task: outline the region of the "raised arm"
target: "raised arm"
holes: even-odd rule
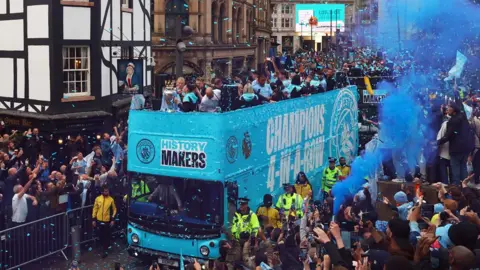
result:
[[[36,177],[36,176],[37,175],[32,173],[29,177],[29,180],[25,185],[20,191],[18,194],[18,198],[22,198],[25,193],[27,192],[31,185],[33,181]]]

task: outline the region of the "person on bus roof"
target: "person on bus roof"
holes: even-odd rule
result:
[[[296,182],[294,186],[297,194],[301,196],[304,199],[308,198],[306,197],[312,198],[312,187],[309,181],[304,172],[299,172],[297,176]]]
[[[278,210],[274,208],[271,207],[273,203],[273,199],[272,195],[268,194],[265,194],[263,200],[263,205],[257,209],[257,215],[260,221],[263,228],[268,227],[278,228],[282,228],[282,225],[280,215]]]
[[[258,218],[256,214],[250,209],[248,205],[249,199],[247,198],[239,198],[239,202],[240,206],[235,215],[233,219],[232,228],[231,230],[233,238],[238,241],[243,241],[241,242],[247,241],[251,238],[257,236],[260,226]]]
[[[295,192],[294,186],[288,183],[284,183],[284,189],[285,193],[280,196],[277,202],[276,207],[280,212],[281,214],[285,214],[285,211],[287,216],[294,215],[299,218],[303,217],[303,211],[302,209],[303,205],[303,201],[302,197]]]
[[[238,99],[235,106],[234,105],[235,109],[239,109],[256,106],[262,104],[262,97],[255,94],[251,84],[246,84],[243,89],[243,93]]]
[[[198,90],[195,85],[191,84],[188,84],[184,89],[184,93],[183,102],[179,104],[178,104],[180,108],[183,112],[190,112],[197,111],[197,107],[199,99],[197,95]]]

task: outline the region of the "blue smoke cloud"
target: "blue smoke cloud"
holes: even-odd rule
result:
[[[391,154],[404,154],[406,170],[412,172],[419,161],[421,153],[428,159],[430,152],[429,141],[435,140],[437,130],[432,129],[435,125],[435,115],[439,110],[439,104],[429,100],[428,93],[435,89],[439,93],[444,80],[438,79],[439,72],[447,72],[455,63],[455,55],[457,50],[466,53],[470,48],[471,44],[479,41],[480,25],[477,18],[480,13],[479,5],[466,0],[451,0],[447,1],[433,0],[378,0],[379,16],[378,25],[370,26],[360,32],[376,33],[373,37],[379,47],[383,47],[389,57],[407,53],[413,55],[415,62],[412,69],[395,86],[387,83],[382,83],[376,88],[388,90],[388,96],[384,99],[379,111],[380,127],[380,138],[383,142],[383,147],[357,157],[351,165],[351,175],[344,181],[335,185],[332,191],[335,198],[334,205],[334,213],[337,214],[346,198],[354,196],[362,187],[365,182],[365,177],[373,175],[384,160],[391,158]],[[467,69],[472,69],[480,67],[480,61],[474,56],[468,55]],[[372,31],[371,27],[376,27],[378,31]]]

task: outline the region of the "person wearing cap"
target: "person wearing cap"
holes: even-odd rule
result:
[[[280,212],[281,214],[285,215],[285,212],[289,213],[288,216],[292,214],[299,218],[303,217],[303,209],[302,211],[303,204],[303,200],[301,196],[295,192],[294,186],[288,183],[287,183],[283,185],[284,187],[285,193],[280,196],[277,202],[276,207]]]
[[[322,179],[322,192],[329,193],[333,187],[337,182],[342,174],[340,170],[336,167],[335,166],[336,162],[336,158],[329,158],[329,165],[328,167],[324,169]]]
[[[337,167],[340,171],[341,172],[341,176],[339,176],[339,180],[343,180],[347,178],[350,174],[351,170],[351,167],[350,166],[346,164],[346,160],[344,157],[340,157],[339,161],[339,165]]]
[[[280,228],[282,227],[280,215],[278,210],[274,208],[271,207],[273,203],[273,199],[272,195],[268,194],[265,194],[263,200],[263,205],[257,209],[257,215],[263,228],[267,227]]]
[[[248,205],[249,199],[245,198],[239,198],[240,207],[235,214],[233,219],[232,226],[231,230],[233,238],[238,241],[241,241],[243,247],[243,242],[247,241],[252,237],[256,237],[260,226],[258,218],[256,214],[250,209]]]
[[[406,193],[402,191],[398,191],[398,192],[394,194],[394,200],[395,200],[399,215],[399,218],[403,220],[407,220],[409,210],[414,206],[413,202],[409,202],[408,197]]]
[[[135,73],[135,66],[133,63],[129,63],[126,68],[126,72],[127,74],[125,78],[125,82],[124,87],[126,92],[135,92],[139,90],[140,81],[138,77]]]

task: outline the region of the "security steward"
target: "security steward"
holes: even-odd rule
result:
[[[148,186],[143,180],[139,180],[135,178],[135,179],[132,180],[131,187],[131,191],[132,199],[134,199],[139,202],[147,202],[148,198],[146,195],[150,193],[149,187]],[[124,201],[126,201],[128,196],[129,195],[125,195],[124,197]]]
[[[297,218],[303,218],[303,210],[302,208],[303,204],[303,200],[301,196],[295,192],[294,188],[291,184],[287,183],[283,185],[285,193],[280,196],[277,202],[276,207],[280,212],[280,214],[289,217],[293,215]]]
[[[263,206],[259,207],[257,211],[257,215],[263,228],[269,227],[278,228],[282,228],[282,225],[279,211],[277,209],[273,208],[272,207],[273,203],[273,199],[272,195],[268,194],[265,194],[263,200]]]
[[[239,209],[235,213],[233,218],[231,231],[233,242],[232,248],[227,256],[227,260],[231,262],[238,261],[242,259],[242,251],[244,246],[246,242],[250,241],[251,246],[254,246],[255,239],[258,233],[260,226],[258,218],[256,214],[252,211],[250,209],[248,205],[249,199],[247,198],[239,198]]]
[[[350,174],[351,170],[351,167],[350,166],[346,164],[346,160],[344,157],[340,157],[339,161],[339,165],[337,167],[340,171],[341,172],[341,176],[339,176],[339,180],[343,180],[347,178]]]
[[[109,193],[109,189],[107,185],[102,185],[102,194],[97,197],[94,204],[92,216],[93,220],[92,225],[95,229],[98,225],[98,230],[100,241],[103,247],[103,253],[102,258],[105,258],[108,254],[108,249],[110,245],[111,233],[111,229],[114,225],[114,221],[117,211],[114,200]]]
[[[329,165],[328,167],[324,169],[322,179],[322,191],[325,193],[329,194],[334,185],[339,181],[339,177],[343,176],[342,175],[341,171],[335,166],[336,162],[336,159],[330,157],[329,160]]]

